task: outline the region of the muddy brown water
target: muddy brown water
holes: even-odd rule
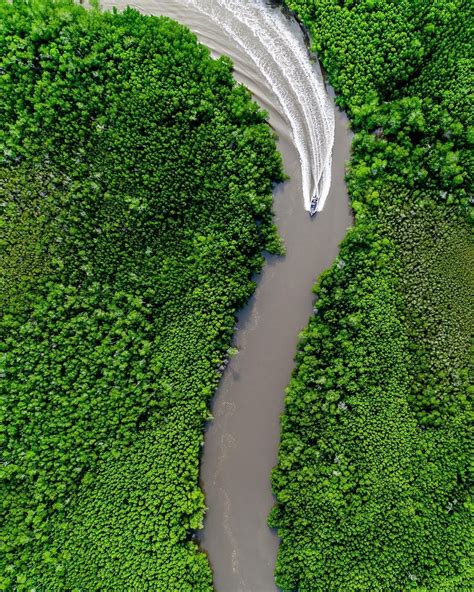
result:
[[[201,548],[207,552],[214,574],[216,592],[273,592],[277,590],[273,575],[279,543],[278,535],[267,527],[267,517],[274,503],[270,480],[271,471],[277,462],[280,428],[280,416],[284,409],[284,391],[290,380],[299,332],[306,326],[313,309],[312,286],[316,279],[334,260],[338,252],[338,246],[352,223],[344,177],[352,139],[345,115],[336,110],[335,144],[333,152],[331,189],[323,211],[312,219],[303,208],[301,171],[299,157],[292,140],[288,123],[275,96],[254,64],[238,45],[205,16],[180,0],[146,0],[138,1],[106,0],[100,3],[104,8],[132,6],[147,14],[166,15],[190,27],[215,55],[226,54],[234,61],[236,78],[250,89],[258,103],[268,111],[270,124],[278,135],[278,148],[283,157],[285,171],[292,178],[274,190],[274,206],[276,222],[287,249],[284,257],[267,256],[264,269],[257,279],[257,289],[247,305],[239,314],[234,344],[240,352],[231,360],[212,403],[213,421],[208,424],[201,464],[201,482],[208,508],[203,529],[198,536]],[[288,21],[288,27],[297,27],[296,23]]]

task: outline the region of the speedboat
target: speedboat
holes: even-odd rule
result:
[[[317,212],[317,209],[319,201],[319,197],[316,195],[314,195],[311,200],[310,204],[310,208],[309,210],[310,216],[314,216]]]

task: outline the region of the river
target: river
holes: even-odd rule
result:
[[[284,391],[290,380],[298,334],[306,325],[313,309],[312,286],[315,280],[335,259],[339,244],[352,222],[344,179],[345,163],[349,159],[351,138],[346,117],[336,109],[334,120],[334,145],[330,167],[330,183],[323,211],[311,218],[305,209],[304,180],[305,172],[302,161],[302,149],[294,140],[295,130],[278,96],[261,70],[240,44],[207,15],[199,11],[186,0],[145,0],[139,1],[105,0],[100,3],[104,8],[134,6],[144,13],[169,16],[191,28],[214,55],[226,54],[234,61],[236,78],[250,89],[258,103],[268,111],[270,124],[279,137],[278,148],[283,157],[285,171],[292,178],[274,190],[275,220],[286,247],[286,255],[282,257],[267,256],[264,268],[258,278],[256,292],[238,316],[235,344],[239,351],[227,367],[212,406],[214,420],[208,424],[201,464],[201,485],[205,493],[208,508],[203,531],[199,533],[201,547],[208,553],[217,592],[273,592],[277,590],[273,576],[279,541],[277,535],[267,527],[267,517],[274,503],[270,481],[271,470],[276,465],[280,430],[279,419],[284,407]],[[293,20],[286,20],[288,31],[302,37],[298,26]],[[325,184],[321,167],[316,184]],[[306,137],[306,146],[311,145],[311,139]],[[315,157],[324,160],[320,151]]]

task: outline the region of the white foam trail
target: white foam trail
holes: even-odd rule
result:
[[[331,159],[334,140],[334,111],[326,91],[320,69],[310,62],[302,34],[290,27],[287,19],[280,11],[267,5],[264,0],[184,0],[184,3],[204,14],[219,26],[243,49],[256,65],[277,97],[292,129],[293,140],[299,154],[301,164],[304,205],[306,210],[314,212],[322,210],[329,191],[331,180]]]
[[[237,44],[253,62],[280,103],[281,110],[290,124],[293,142],[299,155],[302,175],[302,190],[305,209],[313,213],[323,209],[331,185],[331,162],[334,139],[334,109],[326,91],[319,65],[311,62],[301,31],[282,14],[281,10],[270,6],[264,0],[149,0],[102,0],[101,5],[106,8],[131,5],[146,13],[159,14],[168,14],[180,21],[180,3],[201,15]]]

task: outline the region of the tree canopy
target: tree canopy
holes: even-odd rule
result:
[[[299,343],[295,370],[287,392],[278,465],[272,475],[277,503],[269,520],[282,538],[276,572],[277,584],[283,589],[304,592],[330,591],[471,590],[473,575],[468,566],[470,520],[469,439],[469,347],[473,332],[474,256],[471,231],[473,31],[472,3],[416,0],[288,0],[288,4],[306,24],[341,106],[348,111],[355,134],[347,179],[356,223],[342,244],[339,258],[315,285],[316,311]]]
[[[263,248],[278,252],[281,248],[271,219],[271,185],[282,178],[281,160],[264,113],[253,103],[247,90],[233,81],[230,59],[214,60],[189,30],[168,19],[143,16],[134,10],[108,13],[83,8],[67,0],[0,0],[0,182],[3,227],[1,276],[2,350],[1,582],[2,590],[83,591],[102,590],[211,591],[212,577],[207,559],[190,536],[202,523],[205,502],[198,484],[199,457],[208,410],[233,333],[236,311],[255,289],[251,276],[261,268]]]

